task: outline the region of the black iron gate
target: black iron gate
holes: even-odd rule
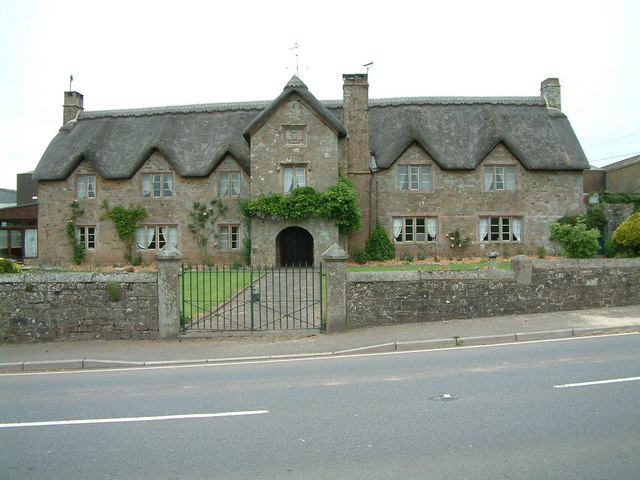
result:
[[[184,332],[190,330],[223,331],[257,331],[278,330],[321,329],[323,314],[322,295],[323,289],[322,281],[323,277],[322,266],[268,267],[248,267],[183,265],[181,273],[181,327]]]

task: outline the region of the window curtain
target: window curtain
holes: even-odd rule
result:
[[[294,172],[292,168],[285,168],[284,171],[284,192],[287,193],[291,192],[293,189],[293,178]]]
[[[436,240],[437,228],[437,219],[435,218],[428,218],[427,221],[427,232],[430,238],[434,241]]]
[[[405,165],[401,166],[399,166],[399,189],[402,190],[408,190],[409,187],[408,182],[408,167]]]
[[[166,227],[162,226],[158,226],[158,243],[157,247],[158,249],[163,248],[166,244]]]
[[[305,169],[303,168],[296,168],[296,188],[305,186]]]
[[[516,175],[516,171],[515,167],[508,167],[507,166],[505,176],[506,174],[506,189],[509,190],[515,190],[516,188],[516,181],[515,177]]]
[[[169,234],[169,244],[175,247],[177,247],[177,227],[175,226],[170,226],[169,228],[168,226]]]
[[[220,196],[227,196],[228,194],[228,185],[229,181],[228,177],[229,173],[220,173]]]
[[[145,175],[142,175],[142,193],[143,197],[150,197],[151,195],[151,175],[147,174],[143,174]]]
[[[239,195],[239,179],[240,175],[236,173],[232,173],[231,175],[230,173],[231,181],[231,194],[234,195]]]
[[[518,218],[514,218],[512,222],[512,230],[513,236],[516,241],[520,241],[521,239],[521,234],[522,220]]]
[[[145,231],[144,227],[141,227],[136,230],[136,239],[137,247],[140,249],[146,249],[145,236]]]
[[[223,249],[228,249],[228,237],[229,227],[227,226],[220,226],[220,248]]]
[[[82,175],[80,175],[76,177],[77,187],[77,198],[80,199],[86,198],[86,176]]]
[[[487,218],[480,218],[480,237],[481,241],[485,241],[489,240],[488,236],[489,232],[489,219]]]
[[[395,240],[397,241],[401,241],[402,239],[401,240],[402,229],[403,223],[401,218],[394,218],[393,221],[393,235]]]
[[[172,174],[164,174],[163,176],[164,180],[163,191],[163,196],[168,197],[172,196],[173,178]]]
[[[493,190],[494,188],[494,177],[493,168],[491,167],[485,167],[485,190]]]
[[[147,248],[151,249],[155,249],[156,247],[156,232],[154,227],[148,227],[147,230]]]

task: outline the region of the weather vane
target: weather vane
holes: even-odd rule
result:
[[[73,75],[70,75],[69,84],[69,91],[72,91],[72,83],[74,79],[73,80]]]
[[[299,72],[298,55],[298,50],[300,46],[296,43],[295,42],[294,46],[289,49],[290,50],[295,50],[296,69],[296,76],[299,76]]]
[[[370,62],[363,65],[365,67],[367,71],[367,76],[368,74],[370,69],[373,68],[373,63],[375,62]]]

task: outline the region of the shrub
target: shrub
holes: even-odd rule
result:
[[[537,252],[540,259],[544,259],[546,256],[546,251],[545,247],[542,246],[538,248]]]
[[[636,255],[640,253],[640,213],[635,213],[628,218],[623,222],[620,225],[613,233],[613,241],[629,250],[631,254]]]
[[[352,257],[355,262],[359,264],[365,264],[367,261],[366,252],[365,254],[365,249],[361,247],[354,247],[352,251]]]
[[[20,273],[21,269],[19,265],[11,260],[0,257],[0,273]]]
[[[578,218],[575,225],[560,222],[556,222],[551,225],[551,240],[560,243],[561,254],[569,258],[594,258],[599,249],[598,239],[601,233],[596,229],[587,229],[584,219]]]
[[[614,241],[606,242],[604,249],[605,256],[609,258],[620,258],[626,256],[626,248]]]
[[[411,263],[413,260],[413,255],[407,252],[404,252],[400,254],[399,259],[405,263]]]
[[[365,247],[365,255],[368,260],[381,261],[392,259],[395,257],[396,251],[395,246],[384,229],[377,220],[376,225],[370,235]]]
[[[108,294],[111,301],[114,302],[118,302],[121,297],[121,288],[119,283],[112,280],[106,282],[106,290]]]

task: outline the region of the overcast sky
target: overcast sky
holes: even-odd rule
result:
[[[272,0],[230,2],[183,0],[104,0],[0,0],[0,188],[15,189],[15,174],[33,170],[62,123],[63,92],[69,89],[69,75],[74,75],[73,89],[83,94],[85,110],[96,110],[275,99],[295,71],[297,51],[300,77],[319,100],[342,98],[342,73],[365,73],[364,63],[375,62],[369,73],[370,97],[443,96],[539,96],[541,82],[548,77],[559,77],[562,88],[562,110],[567,114],[590,162],[599,167],[640,153],[640,1],[613,0],[403,1],[386,2],[331,0],[301,2]]]

